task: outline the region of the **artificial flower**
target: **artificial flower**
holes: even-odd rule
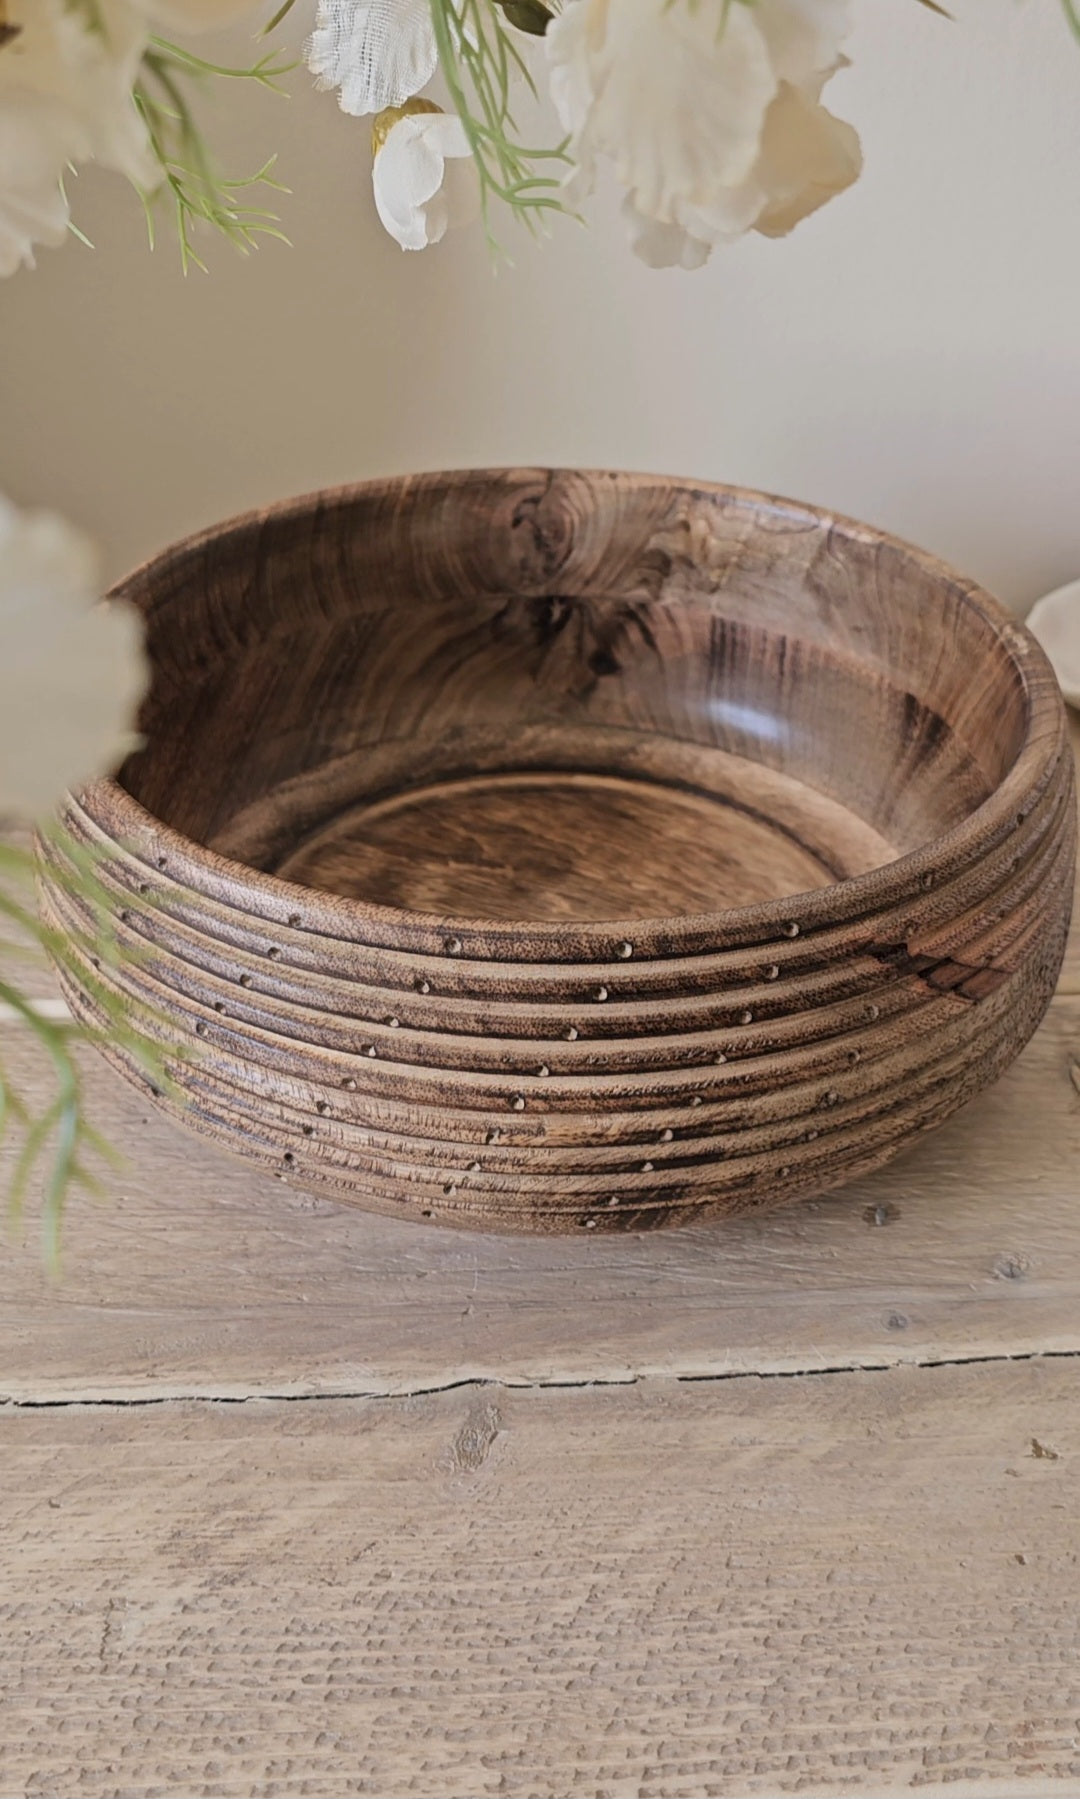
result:
[[[752,229],[778,236],[856,179],[862,162],[856,133],[819,104],[823,83],[842,62],[840,46],[848,28],[848,0],[755,0],[754,6],[717,0],[571,0],[546,32],[554,100],[579,167],[578,183],[591,186],[599,159],[609,159],[626,193],[625,206],[635,250],[651,266],[700,267],[713,246]]]
[[[376,118],[373,130],[373,183],[376,206],[382,223],[404,250],[418,250],[440,241],[448,228],[469,223],[478,216],[480,205],[479,181],[464,128],[458,116],[445,113],[431,102],[416,97],[399,108],[388,108]]]
[[[315,29],[305,49],[306,62],[321,86],[338,88],[341,109],[352,115],[366,115],[401,106],[430,82],[437,67],[437,49],[429,0],[319,0]]]
[[[11,274],[20,263],[32,264],[34,244],[61,242],[69,219],[62,181],[71,166],[94,158],[146,188],[154,182],[156,170],[143,125],[131,94],[146,39],[145,20],[123,0],[98,0],[99,27],[95,27],[82,9],[59,0],[9,0],[6,10],[7,35],[0,49],[0,274]]]
[[[0,813],[34,819],[49,810],[66,790],[110,768],[132,741],[132,721],[145,680],[141,622],[129,606],[101,601],[98,557],[90,540],[64,520],[48,512],[23,513],[0,494],[0,632],[5,650],[0,661]]]
[[[251,9],[254,0],[92,0],[0,0],[0,213],[0,277],[12,274],[21,264],[32,265],[35,245],[59,245],[67,235],[70,214],[63,184],[71,169],[90,159],[124,175],[145,193],[159,184],[162,173],[132,93],[153,25],[190,31],[224,23]]]

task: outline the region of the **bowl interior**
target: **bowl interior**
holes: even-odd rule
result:
[[[148,809],[193,840],[258,869],[344,895],[415,911],[476,919],[595,920],[706,912],[786,896],[867,872],[937,838],[986,801],[1018,755],[1028,726],[1026,691],[997,609],[930,559],[863,527],[760,496],[637,477],[528,471],[413,478],[334,494],[241,520],[169,552],[126,584],[146,613],[154,681],[141,719],[146,745],[124,765],[121,782]]]

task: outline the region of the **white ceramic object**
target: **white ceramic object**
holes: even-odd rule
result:
[[[1080,579],[1058,588],[1037,601],[1025,621],[1046,653],[1053,667],[1066,701],[1073,707],[1080,708]]]

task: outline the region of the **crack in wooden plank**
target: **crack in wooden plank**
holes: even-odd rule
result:
[[[619,1390],[655,1382],[698,1386],[721,1383],[814,1380],[857,1373],[888,1374],[903,1368],[915,1371],[1058,1361],[1080,1361],[1080,1348],[1074,1349],[867,1361],[850,1360],[813,1368],[719,1370],[700,1373],[677,1373],[658,1369],[618,1376],[519,1379],[474,1375],[398,1388],[360,1388],[306,1392],[263,1390],[244,1394],[183,1391],[132,1396],[99,1394],[74,1398],[0,1397],[0,1416],[20,1410],[113,1409],[144,1409],[174,1405],[239,1407],[244,1405],[355,1402],[398,1402],[461,1391],[549,1392],[614,1389]],[[497,1408],[482,1408],[486,1421],[462,1447],[462,1456],[474,1456],[468,1466],[479,1466],[499,1431]],[[480,1435],[485,1443],[480,1454]]]

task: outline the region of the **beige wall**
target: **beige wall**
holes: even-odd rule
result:
[[[703,274],[650,273],[631,260],[612,210],[591,234],[565,222],[539,253],[514,235],[517,265],[493,276],[480,236],[466,234],[423,256],[406,256],[383,236],[371,210],[365,129],[295,75],[290,102],[233,93],[234,113],[216,112],[238,169],[279,148],[292,250],[271,244],[247,262],[212,243],[210,276],[181,277],[169,242],[148,255],[138,205],[117,179],[84,173],[76,185],[94,254],[73,242],[0,288],[0,485],[24,501],[59,505],[99,534],[114,572],[188,528],[269,497],[388,470],[517,460],[619,465],[737,480],[824,502],[893,528],[949,556],[1018,604],[1080,571],[1080,60],[1055,0],[958,0],[956,23],[944,23],[911,0],[857,0],[852,69],[834,82],[832,105],[861,128],[868,167],[860,186],[778,245],[755,239],[718,254]],[[244,49],[237,33],[221,49]]]

